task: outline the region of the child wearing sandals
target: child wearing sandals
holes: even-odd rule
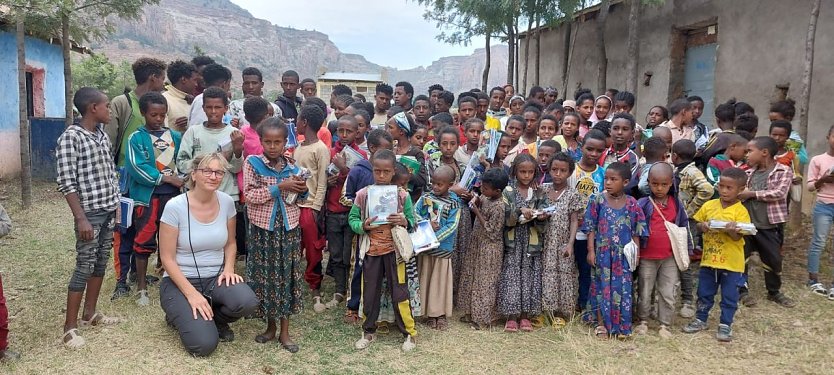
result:
[[[476,218],[464,263],[459,293],[462,295],[460,308],[465,314],[461,321],[469,322],[472,328],[478,330],[488,328],[495,320],[497,290],[500,277],[504,251],[502,239],[505,220],[505,208],[506,204],[502,198],[502,193],[509,183],[509,178],[503,167],[488,169],[481,177],[481,195],[473,199],[470,209]]]
[[[665,339],[671,338],[672,334],[670,330],[675,313],[675,294],[679,276],[679,270],[673,252],[672,243],[666,228],[667,221],[684,228],[689,227],[689,220],[683,204],[676,196],[673,189],[674,173],[673,167],[667,163],[659,162],[650,167],[647,172],[651,195],[638,200],[638,205],[645,214],[649,233],[641,244],[639,257],[638,282],[638,317],[640,322],[635,329],[635,334],[642,335],[648,334],[648,321],[653,304],[652,298],[655,291],[659,294],[657,316],[660,325],[658,335]],[[690,239],[688,250],[692,252],[692,244]]]
[[[620,162],[615,162],[609,165],[605,173],[605,191],[590,200],[586,212],[582,230],[588,235],[588,263],[593,267],[588,310],[585,320],[597,325],[594,332],[598,338],[616,337],[621,338],[630,336],[632,332],[632,275],[625,253],[625,246],[636,246],[640,237],[648,236],[644,214],[634,198],[625,194],[625,188],[631,177],[631,166]]]
[[[398,256],[392,233],[392,226],[397,225],[410,229],[414,227],[414,210],[409,194],[403,189],[398,190],[398,212],[387,217],[387,224],[371,225],[377,218],[368,216],[368,187],[358,191],[349,215],[350,228],[359,236],[368,236],[368,247],[360,250],[359,256],[362,260],[363,279],[362,284],[362,298],[364,318],[363,335],[354,345],[355,349],[360,350],[368,348],[375,339],[378,327],[377,322],[379,315],[383,280],[387,281],[394,311],[395,325],[404,337],[404,341],[401,347],[403,351],[409,351],[415,348],[414,336],[417,334],[409,301],[409,293],[406,278],[405,263],[397,261]],[[395,172],[396,159],[394,153],[388,150],[380,150],[373,154],[371,162],[373,167],[374,181],[376,185],[391,185]]]
[[[566,153],[558,152],[547,161],[545,172],[550,174],[552,182],[542,187],[542,207],[555,207],[555,211],[550,214],[544,234],[544,248],[542,256],[543,269],[542,276],[542,307],[547,313],[553,328],[563,328],[575,310],[578,286],[577,270],[573,252],[574,241],[578,227],[578,218],[584,209],[582,198],[576,190],[567,183],[567,178],[573,174],[575,166],[572,156]]]
[[[418,264],[420,287],[419,291],[428,327],[443,331],[448,327],[447,317],[451,316],[453,308],[453,285],[452,254],[455,249],[455,245],[460,217],[460,202],[458,196],[449,190],[455,181],[455,173],[450,166],[443,165],[436,168],[431,176],[431,191],[423,194],[416,204],[414,208],[418,217],[424,220],[430,220],[433,229],[440,244],[437,249],[429,250],[418,255]]]
[[[504,238],[504,256],[498,294],[498,311],[507,318],[504,332],[516,332],[520,329],[526,332],[532,331],[533,327],[530,318],[540,315],[542,306],[542,249],[541,234],[544,228],[546,216],[542,214],[535,217],[535,210],[540,209],[541,191],[537,185],[539,168],[535,159],[530,154],[520,154],[515,158],[511,172],[513,179],[503,194],[507,204],[506,208]]]
[[[110,122],[109,100],[106,95],[94,88],[84,87],[76,92],[72,102],[81,114],[81,120],[68,127],[59,138],[56,149],[58,190],[63,194],[72,212],[75,223],[76,247],[76,266],[69,282],[63,340],[64,345],[72,350],[85,346],[85,340],[78,332],[78,327],[109,325],[120,323],[121,319],[106,316],[95,310],[112,245],[119,204],[119,185],[114,162],[110,152],[111,142],[102,125]],[[85,290],[86,295],[82,317],[79,323],[78,316]]]
[[[289,336],[289,317],[301,311],[303,305],[302,294],[302,255],[299,245],[301,241],[301,229],[299,223],[300,208],[294,203],[288,203],[287,198],[291,193],[299,194],[299,200],[307,197],[306,181],[296,176],[300,170],[292,161],[283,156],[289,130],[281,118],[270,118],[257,125],[257,130],[263,149],[262,155],[249,155],[244,166],[244,192],[248,207],[248,251],[246,264],[248,283],[260,301],[260,316],[267,321],[267,331],[256,336],[255,342],[264,343],[277,339],[285,350],[295,354],[299,349]],[[280,324],[280,334],[276,334],[278,321]]]
[[[751,223],[751,218],[747,209],[740,201],[739,194],[744,191],[747,180],[747,174],[739,168],[729,168],[722,171],[717,187],[719,198],[706,202],[692,218],[696,223],[696,228],[703,233],[703,253],[698,280],[698,307],[695,318],[682,329],[684,333],[695,333],[708,329],[707,320],[720,286],[721,291],[720,320],[716,336],[717,340],[727,342],[732,340],[732,325],[734,316],[737,310],[740,297],[738,284],[742,281],[745,268],[745,239],[737,227],[736,223]],[[724,229],[712,229],[708,223],[712,220],[723,221],[728,223]]]
[[[816,192],[816,200],[812,218],[814,233],[808,252],[808,262],[807,267],[809,274],[808,285],[814,293],[825,296],[830,300],[834,301],[834,283],[830,289],[826,289],[825,285],[819,281],[819,266],[821,254],[825,247],[831,227],[834,222],[834,125],[829,130],[827,138],[829,150],[825,153],[812,157],[808,169],[808,178],[807,187],[809,191]]]

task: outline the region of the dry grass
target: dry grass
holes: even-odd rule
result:
[[[252,339],[264,326],[256,319],[233,324],[238,339],[234,343],[222,344],[209,359],[192,358],[184,352],[174,332],[165,326],[156,288],[151,288],[152,306],[138,309],[132,300],[108,301],[115,282],[109,273],[99,305],[101,311],[127,318],[127,322],[114,328],[85,330],[88,346],[73,352],[59,345],[67,281],[74,264],[73,237],[70,212],[52,184],[36,185],[36,205],[27,211],[20,210],[15,182],[0,184],[0,199],[16,223],[12,236],[0,240],[0,263],[11,316],[11,347],[24,353],[20,362],[0,368],[0,372],[35,374],[76,372],[83,373],[281,374],[348,373],[675,373],[824,373],[834,358],[834,329],[831,324],[834,304],[805,290],[804,253],[809,236],[796,235],[789,238],[786,263],[785,291],[798,300],[798,308],[787,310],[765,301],[761,272],[752,275],[753,291],[761,302],[755,309],[741,308],[736,316],[735,341],[726,345],[714,341],[712,331],[695,335],[676,333],[674,338],[665,342],[653,334],[627,341],[598,341],[589,335],[587,326],[573,324],[559,333],[545,328],[529,334],[505,334],[498,331],[475,332],[456,321],[444,335],[421,327],[417,350],[406,355],[399,351],[399,334],[383,335],[367,352],[355,352],[352,347],[361,330],[341,324],[341,311],[330,311],[316,316],[309,308],[292,321],[291,332],[302,350],[293,356],[274,344],[260,345]],[[830,275],[830,261],[826,261],[824,271]],[[710,322],[715,329],[716,310]],[[685,322],[678,318],[675,329]],[[333,288],[329,279],[324,288]]]

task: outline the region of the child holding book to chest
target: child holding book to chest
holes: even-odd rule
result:
[[[498,311],[507,318],[504,332],[515,332],[520,329],[530,333],[533,329],[530,318],[541,314],[542,278],[542,262],[541,257],[542,247],[541,234],[544,228],[546,215],[542,214],[536,215],[535,210],[540,209],[541,191],[536,182],[539,169],[535,159],[530,154],[521,154],[514,159],[511,175],[515,177],[504,191],[504,198],[507,202],[504,238],[504,256],[498,296]]]
[[[335,292],[332,300],[326,304],[326,308],[335,308],[345,300],[347,294],[348,276],[350,264],[353,233],[350,229],[347,218],[350,207],[342,204],[340,200],[345,182],[352,166],[356,165],[358,161],[366,158],[366,153],[359,148],[355,141],[358,135],[358,123],[355,117],[350,115],[345,115],[337,120],[337,131],[339,138],[330,151],[333,172],[328,177],[327,181],[328,187],[326,197],[326,222],[329,257],[326,274],[331,275],[335,282]]]
[[[363,310],[365,318],[363,325],[363,337],[354,344],[357,350],[366,349],[375,339],[377,327],[377,318],[379,314],[383,279],[387,280],[393,302],[396,325],[405,338],[401,350],[410,352],[415,346],[413,338],[416,332],[409,302],[409,294],[406,282],[405,263],[398,263],[391,226],[398,225],[409,229],[414,227],[414,210],[410,197],[406,191],[397,188],[395,197],[374,197],[379,203],[369,198],[369,190],[375,187],[392,185],[396,160],[395,154],[388,150],[379,150],[373,155],[372,162],[375,185],[368,186],[357,192],[355,201],[349,215],[349,223],[354,233],[368,236],[367,248],[361,249],[359,255],[363,260]],[[385,219],[371,213],[380,212],[379,207],[383,198],[396,199],[397,213],[390,213]],[[374,224],[380,220],[385,220],[385,224]],[[370,207],[373,203],[376,207]]]
[[[277,321],[280,321],[280,333],[278,339],[284,349],[293,353],[298,351],[298,346],[290,339],[288,329],[290,315],[299,313],[302,308],[302,274],[300,242],[301,232],[299,219],[300,210],[296,203],[287,203],[287,195],[300,192],[302,200],[307,191],[306,182],[297,176],[299,168],[283,155],[289,130],[281,118],[270,118],[258,125],[258,133],[264,152],[260,155],[250,155],[246,160],[243,171],[249,223],[247,233],[249,251],[246,264],[248,283],[260,301],[260,316],[266,320],[267,328],[265,332],[256,336],[255,341],[262,344],[276,339]]]
[[[461,321],[470,322],[471,327],[477,330],[487,328],[497,319],[495,315],[498,284],[501,274],[504,247],[502,241],[505,219],[505,203],[503,199],[503,191],[509,183],[509,177],[502,167],[487,170],[481,177],[481,195],[473,199],[470,209],[476,218],[464,263],[459,290],[461,297],[459,307],[465,314]]]
[[[630,337],[632,330],[632,270],[628,256],[633,255],[632,261],[636,262],[636,248],[640,238],[648,235],[644,216],[635,199],[625,194],[624,190],[631,177],[631,169],[629,165],[619,162],[614,162],[607,167],[605,174],[605,191],[590,200],[583,225],[583,230],[588,236],[588,262],[593,268],[588,310],[585,319],[597,325],[594,332],[598,338],[619,337]]]
[[[416,213],[421,219],[429,220],[437,238],[440,244],[438,248],[422,252],[418,257],[418,268],[420,276],[420,299],[423,304],[423,311],[428,318],[427,325],[438,330],[444,330],[448,327],[447,316],[451,316],[453,308],[453,274],[451,256],[455,249],[458,226],[460,219],[460,201],[456,194],[449,190],[455,182],[455,172],[448,166],[443,165],[435,169],[431,177],[431,191],[423,195],[415,206]]]
[[[574,241],[578,227],[578,217],[584,212],[583,199],[575,189],[569,185],[567,179],[574,173],[575,164],[571,155],[560,152],[552,156],[546,164],[546,169],[553,182],[542,187],[542,207],[552,207],[544,236],[542,295],[542,308],[547,311],[553,328],[563,328],[575,310],[578,285],[577,272],[573,251]],[[544,153],[544,143],[539,147],[539,157]]]
[[[344,321],[349,324],[360,322],[359,311],[361,298],[362,260],[359,256],[359,248],[356,235],[352,244],[351,261],[349,292],[346,311]],[[374,183],[373,167],[369,160],[360,160],[349,172],[342,188],[340,203],[347,207],[352,207],[358,191]],[[381,129],[375,129],[369,133],[366,141],[368,150],[371,157],[379,150],[392,150],[393,140],[387,132]],[[406,186],[408,178],[406,176]]]

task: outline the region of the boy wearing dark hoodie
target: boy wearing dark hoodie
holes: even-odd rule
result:
[[[360,160],[358,164],[351,168],[342,186],[340,204],[348,208],[352,207],[357,192],[367,186],[374,184],[373,168],[368,160]],[[353,240],[350,263],[354,267],[349,271],[350,279],[347,307],[348,311],[345,316],[345,323],[356,323],[360,321],[358,313],[361,297],[362,265],[358,256],[358,247]],[[391,150],[393,146],[393,140],[390,134],[382,129],[377,129],[370,132],[367,138],[369,160],[376,151],[384,149]]]
[[[288,122],[295,123],[303,100],[296,95],[300,86],[298,73],[292,70],[288,70],[283,72],[280,83],[284,93],[276,99],[275,104],[279,107],[284,118]]]

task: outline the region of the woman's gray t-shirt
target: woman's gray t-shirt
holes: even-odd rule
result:
[[[212,222],[204,223],[197,221],[192,214],[189,219],[188,205],[185,194],[172,198],[166,205],[160,222],[179,228],[179,232],[177,242],[176,261],[183,274],[188,278],[197,278],[199,269],[199,277],[208,278],[216,276],[219,272],[224,263],[224,247],[228,239],[228,231],[227,222],[236,215],[234,200],[227,194],[217,190],[216,194],[220,207],[218,215]],[[189,246],[189,222],[191,227],[191,244]],[[193,246],[194,254],[192,258],[191,245]],[[165,272],[164,277],[168,277],[169,273]]]

